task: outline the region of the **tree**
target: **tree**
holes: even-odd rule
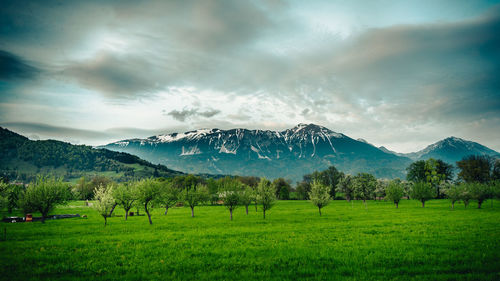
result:
[[[37,211],[41,213],[42,217],[41,221],[45,224],[45,219],[49,213],[54,209],[56,205],[65,203],[70,197],[70,191],[67,184],[63,183],[61,178],[57,179],[53,177],[43,176],[38,176],[35,181],[31,183],[25,191],[20,202],[21,206],[27,214],[27,212]]]
[[[464,206],[466,209],[469,204],[472,198],[472,194],[470,189],[467,183],[461,183],[460,182],[459,187],[461,191],[460,196],[460,201],[461,199],[464,203]]]
[[[454,169],[453,165],[447,163],[440,159],[437,159],[436,161],[437,167],[436,165],[437,172],[438,174],[443,175],[443,180],[447,182],[451,181],[453,179],[453,175]]]
[[[372,174],[364,173],[358,173],[358,175],[354,177],[353,183],[354,189],[354,194],[356,198],[361,199],[362,199],[365,206],[366,208],[366,200],[373,198],[375,189],[377,184],[377,180],[376,179]]]
[[[311,186],[311,190],[309,193],[309,197],[314,205],[318,207],[319,212],[320,216],[322,215],[321,210],[324,206],[328,205],[330,201],[330,187],[321,183],[317,180],[314,180]]]
[[[173,186],[174,185],[170,182],[165,181],[160,183],[159,188],[160,186],[160,193],[158,197],[157,202],[161,205],[165,207],[165,210],[164,215],[167,215],[169,208],[174,207],[179,200],[179,190]]]
[[[209,200],[211,205],[216,205],[219,199],[218,191],[219,186],[218,181],[212,178],[209,178],[207,181],[207,187],[209,191]]]
[[[450,200],[452,204],[452,209],[454,209],[454,204],[459,201],[461,200],[463,191],[464,191],[463,186],[464,185],[458,185],[454,184],[456,185],[449,185],[446,189],[445,187],[444,192],[446,195]]]
[[[152,203],[157,200],[160,192],[157,181],[151,178],[149,179],[145,179],[135,183],[137,190],[137,200],[139,204],[143,205],[146,213],[148,217],[150,225],[152,224],[150,210],[152,207]]]
[[[491,173],[491,180],[496,182],[499,181],[500,181],[500,159],[496,159],[494,165],[493,164],[493,169]]]
[[[226,179],[228,180],[221,181],[219,188],[219,197],[223,202],[224,206],[229,210],[230,214],[230,220],[234,219],[233,218],[233,211],[239,206],[240,200],[241,182],[231,178]]]
[[[344,175],[340,180],[337,186],[337,192],[345,193],[344,194],[344,195],[347,201],[350,202],[353,197],[354,192],[354,188],[353,177],[350,175]]]
[[[420,160],[412,163],[406,168],[407,172],[407,180],[415,183],[418,182],[422,182],[426,181],[425,168],[425,160]]]
[[[381,199],[386,196],[386,189],[388,184],[387,180],[379,179],[377,182],[375,190],[374,189],[375,199],[383,200]]]
[[[81,200],[91,200],[94,194],[94,191],[97,186],[93,186],[85,177],[81,177],[78,181],[74,189],[75,197]]]
[[[404,190],[402,185],[400,181],[396,180],[391,180],[393,181],[390,181],[385,190],[386,196],[385,195],[386,199],[392,201],[395,205],[397,209],[399,204],[399,203],[404,194]]]
[[[497,180],[492,183],[492,194],[493,198],[500,199],[500,180]]]
[[[8,213],[12,213],[13,209],[19,207],[19,201],[22,195],[23,189],[24,188],[20,185],[14,184],[7,185],[7,187],[5,194],[6,192],[7,208]]]
[[[343,176],[343,173],[337,170],[335,166],[330,166],[325,170],[318,172],[313,173],[313,178],[317,180],[319,180],[320,183],[329,187],[329,193],[332,199],[335,199],[336,187],[340,180]]]
[[[93,206],[99,213],[104,219],[104,224],[106,227],[107,223],[107,217],[109,217],[110,210],[115,207],[115,200],[113,196],[113,187],[112,185],[107,187],[103,185],[101,185],[95,189],[94,194],[94,198],[96,201]]]
[[[457,161],[457,167],[461,170],[458,174],[458,178],[468,183],[471,182],[487,183],[491,178],[490,171],[491,173],[494,166],[492,163],[492,158],[484,155],[469,155],[471,156],[464,157],[461,161]]]
[[[181,196],[182,197],[184,202],[191,208],[191,216],[194,217],[194,208],[199,204],[208,200],[209,195],[208,188],[204,185],[200,183],[196,184],[198,185],[192,185],[186,188],[182,191]]]
[[[125,212],[125,220],[127,220],[129,211],[134,205],[134,204],[137,199],[137,194],[136,189],[134,184],[128,183],[123,183],[116,185],[116,186],[113,190],[113,196],[115,200],[115,203],[123,207]]]
[[[266,210],[267,210],[271,209],[273,205],[276,198],[274,185],[272,185],[270,181],[264,178],[261,178],[256,190],[256,202],[260,205],[262,206],[263,212],[263,217],[265,220],[265,216]]]
[[[2,181],[0,181],[0,211],[3,210],[4,207],[7,206],[8,198],[7,200],[8,194],[7,196],[8,192],[9,185],[6,183]]]
[[[242,188],[240,192],[240,203],[245,206],[246,212],[247,216],[248,214],[248,208],[250,204],[254,201],[255,193],[253,189],[249,186],[244,184],[242,184]]]
[[[476,182],[474,183],[469,183],[467,184],[468,188],[470,191],[472,199],[477,200],[478,202],[478,209],[480,209],[484,201],[492,197],[492,189],[486,184]]]
[[[411,195],[412,198],[418,200],[422,203],[422,207],[425,207],[425,202],[431,199],[435,198],[436,194],[435,195],[435,190],[432,186],[432,185],[426,182],[416,182],[418,183],[414,183],[412,190]]]
[[[308,199],[308,192],[310,192],[311,187],[310,183],[308,183],[304,181],[300,182],[297,182],[296,190],[297,196],[299,200],[304,200]]]
[[[249,186],[253,189],[256,188],[260,180],[260,178],[259,177],[249,176],[237,176],[236,179],[237,179],[242,183]]]
[[[277,199],[286,200],[290,199],[290,190],[291,188],[290,183],[283,178],[278,178],[274,180],[272,184],[273,184],[276,190],[276,195]]]
[[[92,188],[92,191],[96,188],[100,186],[102,186],[106,187],[114,182],[111,179],[104,176],[96,176],[91,180],[90,184],[90,188]]]
[[[187,187],[195,186],[199,184],[205,184],[205,182],[203,178],[190,174],[186,175],[177,176],[172,179],[172,183],[175,188],[179,190],[183,189]]]
[[[427,160],[420,160],[412,163],[407,169],[407,180],[414,183],[419,182],[426,182],[431,184],[436,190],[438,198],[441,198],[440,186],[442,182],[446,182],[450,181],[453,177],[453,166],[439,159],[436,159],[431,158]]]

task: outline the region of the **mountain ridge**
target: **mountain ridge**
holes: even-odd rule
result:
[[[172,170],[163,165],[156,165],[131,154],[103,149],[97,149],[84,145],[75,145],[65,142],[54,140],[31,140],[21,135],[4,128],[0,127],[0,175],[25,182],[32,180],[39,174],[50,174],[70,180],[85,176],[104,175],[119,181],[154,176],[170,176],[184,174],[177,171]]]
[[[355,140],[343,134],[318,125],[301,123],[292,128],[280,131],[264,130],[252,130],[241,128],[225,130],[215,129],[200,129],[182,133],[162,134],[142,139],[128,139],[101,146],[112,150],[129,152],[154,163],[161,163],[178,170],[189,172],[222,173],[228,174],[264,176],[272,178],[277,177],[286,177],[298,180],[305,174],[335,165],[346,172],[353,173],[364,171],[371,172],[380,177],[403,177],[405,165],[411,163],[410,159],[387,153],[368,143]]]
[[[119,141],[102,146],[111,150],[124,151],[137,155],[154,163],[161,163],[178,170],[189,172],[196,172],[276,177],[287,177],[298,181],[302,175],[334,165],[339,169],[347,173],[370,172],[379,177],[391,178],[396,177],[404,178],[406,174],[405,168],[413,161],[427,159],[431,157],[440,159],[453,164],[464,156],[475,153],[499,156],[497,152],[477,143],[454,137],[450,137],[430,145],[423,150],[411,153],[400,153],[389,150],[383,146],[378,147],[361,138],[357,140],[319,125],[301,123],[294,127],[283,130],[252,130],[241,128],[223,130],[215,128],[211,129],[206,128],[179,133],[161,134],[143,139],[131,139]],[[464,151],[450,151],[449,147],[458,146],[459,143]]]

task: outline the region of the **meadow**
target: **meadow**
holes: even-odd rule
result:
[[[252,205],[247,216],[243,206],[235,210],[233,222],[229,220],[229,213],[224,206],[201,206],[195,208],[195,217],[191,219],[189,207],[178,207],[170,209],[167,216],[163,215],[164,210],[159,208],[153,211],[153,225],[149,225],[147,216],[132,216],[125,222],[123,209],[116,209],[116,217],[108,218],[108,225],[104,228],[104,220],[91,208],[84,206],[84,201],[73,201],[56,209],[52,214],[67,214],[78,213],[89,217],[26,223],[0,223],[0,279],[5,280],[280,280],[288,279],[321,280],[500,280],[500,201],[486,201],[480,210],[473,201],[466,210],[463,204],[456,204],[453,211],[448,200],[430,200],[423,209],[420,202],[412,200],[402,200],[397,210],[392,203],[381,201],[368,201],[367,209],[361,202],[334,201],[322,210],[323,215],[319,217],[318,210],[308,201],[278,201],[266,214],[266,220]]]

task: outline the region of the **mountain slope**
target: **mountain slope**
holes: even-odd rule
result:
[[[166,164],[170,167],[187,172],[220,173],[227,174],[265,176],[271,178],[283,177],[298,180],[305,174],[334,165],[346,173],[370,172],[379,177],[404,177],[404,169],[411,161],[410,159],[387,153],[369,144],[332,131],[326,128],[312,124],[300,124],[293,128],[282,131],[235,129],[230,130],[206,129],[187,132],[153,136],[146,139],[130,139],[109,144],[103,147],[111,150],[127,152],[156,163]]]
[[[405,154],[404,155],[414,160],[425,160],[431,158],[440,159],[451,164],[454,164],[465,156],[472,155],[486,155],[494,157],[500,157],[500,153],[478,143],[461,139],[456,137],[450,137],[430,145],[424,149],[417,152]]]
[[[32,179],[39,173],[48,173],[65,177],[66,181],[85,175],[92,175],[96,174],[105,175],[118,180],[126,180],[139,177],[162,176],[170,176],[182,173],[168,169],[162,165],[154,165],[136,156],[125,153],[112,151],[105,149],[95,149],[89,146],[81,145],[74,145],[56,140],[32,141],[25,137],[0,127],[0,174],[13,179],[28,181]]]

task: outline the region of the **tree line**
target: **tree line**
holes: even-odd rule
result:
[[[469,156],[456,163],[459,171],[457,179],[453,181],[453,167],[439,160],[431,159],[413,162],[407,169],[407,181],[398,179],[390,180],[377,179],[369,173],[359,173],[353,176],[344,174],[332,166],[323,171],[304,176],[304,180],[297,184],[294,192],[290,182],[280,178],[271,182],[265,178],[249,177],[227,177],[216,179],[190,175],[183,175],[170,178],[152,178],[116,183],[105,177],[95,177],[89,181],[83,177],[73,186],[53,177],[41,176],[27,186],[11,184],[0,181],[0,209],[6,208],[10,214],[16,207],[27,213],[37,211],[42,214],[42,221],[55,206],[72,199],[95,200],[94,206],[103,217],[106,225],[107,219],[118,205],[126,212],[125,219],[132,208],[143,209],[152,225],[151,208],[164,207],[166,216],[169,209],[177,204],[189,206],[193,217],[195,207],[201,204],[223,204],[228,209],[231,221],[235,209],[244,205],[247,214],[250,205],[260,206],[264,217],[276,199],[289,199],[291,191],[297,194],[305,193],[304,197],[317,207],[321,216],[321,209],[333,199],[362,200],[367,208],[366,200],[383,199],[393,202],[397,208],[403,198],[419,200],[425,208],[425,202],[434,198],[449,198],[453,209],[456,202],[463,201],[466,208],[471,200],[477,201],[479,209],[485,200],[500,197],[500,162],[485,156]]]

